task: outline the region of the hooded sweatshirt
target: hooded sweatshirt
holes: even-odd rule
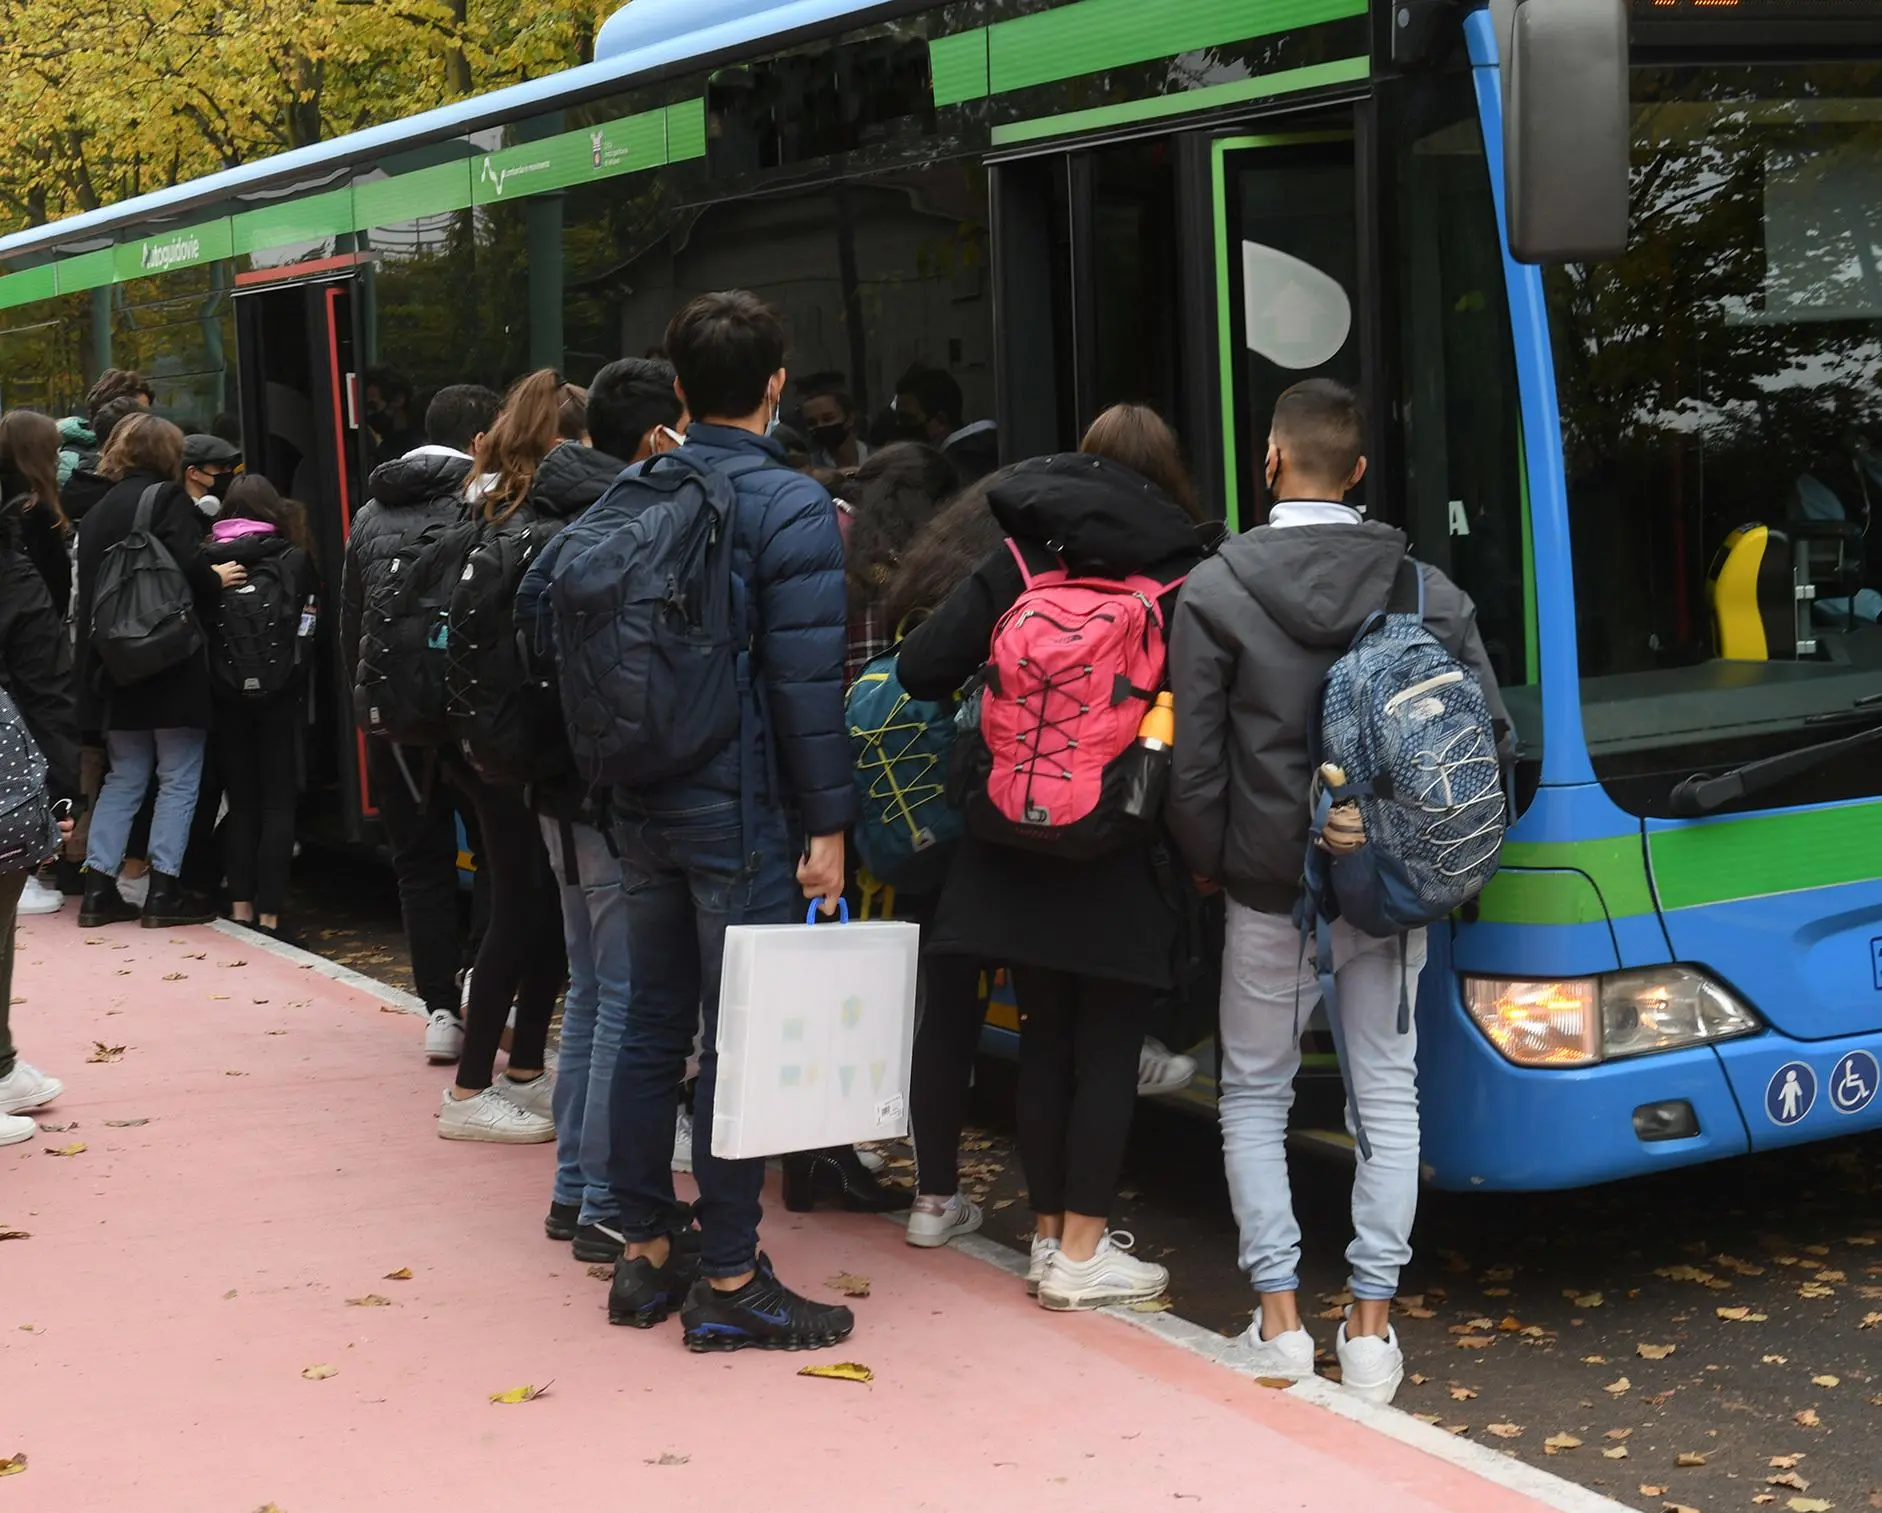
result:
[[[1173,622],[1169,676],[1176,701],[1176,735],[1166,819],[1186,864],[1195,875],[1218,881],[1239,904],[1262,913],[1288,914],[1297,898],[1308,836],[1309,736],[1325,674],[1346,651],[1366,618],[1386,605],[1408,543],[1402,532],[1318,505],[1294,512],[1313,523],[1262,526],[1234,539],[1192,574]],[[1427,628],[1478,674],[1505,743],[1511,726],[1479,634],[1473,602],[1437,569],[1423,564]]]

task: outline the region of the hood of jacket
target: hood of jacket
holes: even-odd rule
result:
[[[259,532],[250,531],[228,537],[214,536],[204,545],[208,555],[212,561],[251,564],[268,557],[282,555],[294,549],[293,543],[280,533],[270,529]]]
[[[87,418],[82,416],[75,415],[62,418],[58,422],[59,434],[64,447],[83,450],[94,448],[97,444],[95,435]]]
[[[370,496],[387,509],[419,508],[435,503],[441,496],[460,494],[472,468],[472,460],[463,454],[445,449],[423,448],[375,467],[369,479]]]
[[[627,465],[599,449],[572,442],[565,442],[551,449],[539,465],[532,485],[529,502],[534,511],[549,517],[567,519],[580,514],[607,492]]]
[[[1404,533],[1380,523],[1261,526],[1229,541],[1217,555],[1236,580],[1298,645],[1319,648],[1347,647],[1368,616],[1384,607],[1408,544]]]
[[[1148,569],[1177,557],[1199,555],[1205,540],[1188,514],[1153,483],[1120,464],[1090,454],[1061,454],[1023,461],[988,491],[992,513],[1011,537],[1053,549],[1072,571],[1118,576]]]

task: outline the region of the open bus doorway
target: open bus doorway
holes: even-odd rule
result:
[[[362,741],[353,722],[351,694],[338,642],[340,590],[345,548],[353,516],[364,502],[368,438],[360,422],[356,275],[351,271],[322,279],[242,283],[236,290],[241,412],[246,464],[306,508],[320,582],[307,740],[303,744],[304,776],[300,834],[338,844],[361,844],[375,811],[366,783]]]

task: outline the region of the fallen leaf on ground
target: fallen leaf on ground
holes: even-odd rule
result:
[[[1622,1376],[1614,1382],[1606,1385],[1603,1390],[1612,1395],[1619,1395],[1625,1393],[1631,1389],[1632,1383],[1626,1376]]]
[[[1700,1510],[1684,1505],[1668,1502],[1663,1505],[1663,1513],[1700,1513]]]
[[[1762,1363],[1770,1365],[1780,1365],[1787,1364],[1788,1358],[1785,1356],[1777,1354],[1767,1354],[1761,1357]]]
[[[1786,1505],[1794,1513],[1829,1513],[1835,1504],[1825,1499],[1805,1497],[1794,1497],[1789,1499]]]
[[[1808,1300],[1818,1300],[1834,1297],[1835,1293],[1832,1287],[1813,1282],[1804,1284],[1798,1289],[1799,1296]]]
[[[1264,1376],[1255,1378],[1257,1385],[1272,1390],[1285,1390],[1290,1389],[1296,1385],[1295,1379],[1281,1377]]]
[[[1608,1357],[1599,1355],[1591,1355],[1580,1358],[1582,1363],[1604,1365],[1609,1363]]]
[[[94,1041],[94,1052],[86,1058],[88,1063],[107,1063],[119,1060],[129,1047],[123,1045],[109,1046],[102,1042]]]
[[[387,1273],[383,1279],[388,1280],[410,1280],[414,1277],[410,1267],[402,1267],[394,1271]]]
[[[1458,1401],[1466,1401],[1474,1399],[1480,1394],[1474,1389],[1459,1385],[1453,1385],[1448,1390],[1452,1399]]]
[[[1655,1361],[1664,1359],[1675,1353],[1677,1347],[1672,1344],[1657,1344],[1641,1343],[1636,1346],[1637,1354],[1642,1358]]]
[[[871,1284],[868,1278],[848,1273],[840,1273],[828,1279],[827,1285],[844,1296],[855,1298],[868,1298],[871,1294]]]
[[[380,1012],[391,1014],[400,1014],[406,1011],[390,1005],[380,1005]]]
[[[163,980],[167,982],[172,981],[184,980],[188,977],[186,973],[178,972],[164,974]]]
[[[545,1382],[542,1386],[525,1385],[490,1394],[489,1401],[494,1404],[517,1404],[534,1400],[545,1394],[552,1383]]]
[[[1789,1470],[1794,1467],[1804,1456],[1799,1454],[1771,1456],[1768,1463],[1772,1468]]]
[[[1872,1312],[1865,1315],[1860,1322],[1858,1327],[1862,1329],[1871,1329],[1882,1325],[1882,1312]]]
[[[1485,1349],[1494,1344],[1494,1337],[1485,1335],[1473,1335],[1456,1340],[1457,1348],[1476,1349]]]
[[[329,1364],[316,1364],[303,1369],[301,1373],[303,1378],[311,1380],[323,1380],[337,1375],[338,1368]]]
[[[59,1133],[68,1131],[78,1127],[76,1122],[62,1123],[46,1123],[42,1122],[39,1126],[40,1132],[48,1134]]]
[[[364,1307],[383,1307],[392,1306],[389,1298],[375,1294],[370,1294],[359,1297],[346,1299],[347,1306]]]
[[[1739,1306],[1737,1307],[1721,1307],[1714,1310],[1718,1318],[1730,1322],[1764,1322],[1768,1320],[1768,1314],[1756,1312],[1747,1307]]]
[[[30,1232],[19,1230],[0,1230],[0,1242],[12,1240],[22,1240],[31,1238]]]
[[[1436,1318],[1436,1311],[1427,1307],[1401,1304],[1399,1310],[1402,1314],[1413,1319],[1426,1320]]]
[[[1707,1454],[1689,1451],[1676,1453],[1675,1465],[1682,1468],[1692,1468],[1703,1467],[1707,1462]]]
[[[131,1128],[144,1126],[151,1122],[149,1118],[137,1118],[133,1119],[107,1120],[103,1122],[106,1128]]]
[[[1655,1275],[1669,1280],[1707,1283],[1715,1279],[1712,1273],[1700,1269],[1689,1265],[1683,1264],[1656,1269]]]
[[[1604,1295],[1598,1291],[1577,1296],[1570,1294],[1572,1301],[1576,1307],[1585,1308],[1598,1308],[1604,1305]]]
[[[229,1300],[234,1299],[237,1295],[237,1289],[231,1288],[222,1295],[223,1300]]]
[[[1559,1451],[1580,1448],[1583,1443],[1579,1437],[1565,1432],[1548,1437],[1544,1443],[1546,1453],[1553,1454]]]
[[[47,1149],[46,1154],[57,1157],[72,1157],[84,1152],[89,1148],[84,1142],[75,1142],[64,1146]]]
[[[1514,1424],[1506,1423],[1493,1423],[1486,1425],[1486,1432],[1499,1439],[1508,1439],[1519,1437],[1524,1431],[1522,1427]]]
[[[1794,1422],[1805,1428],[1819,1427],[1821,1420],[1814,1409],[1807,1408],[1793,1414]]]
[[[1806,1492],[1812,1483],[1793,1471],[1783,1471],[1766,1479],[1769,1485],[1783,1487],[1800,1492]]]
[[[1417,1421],[1434,1426],[1438,1425],[1441,1416],[1437,1414],[1416,1413],[1412,1415]]]
[[[246,960],[240,959],[235,960],[221,961],[217,963],[218,967],[226,968],[243,967],[248,964]]]
[[[1847,1281],[1847,1276],[1844,1271],[1836,1269],[1825,1269],[1817,1273],[1814,1280],[1821,1283],[1842,1283]]]
[[[866,1365],[850,1362],[803,1367],[797,1374],[801,1376],[864,1383],[873,1382],[873,1372]]]
[[[689,1464],[690,1456],[677,1454],[670,1452],[664,1452],[657,1457],[644,1459],[645,1464],[656,1466],[668,1467]]]
[[[1834,1388],[1840,1384],[1840,1378],[1832,1374],[1824,1374],[1811,1377],[1813,1384],[1825,1388]]]
[[[587,1267],[587,1275],[593,1280],[611,1281],[613,1274],[613,1266],[605,1264],[597,1264]]]
[[[8,1476],[22,1473],[27,1467],[27,1458],[24,1452],[16,1452],[12,1456],[0,1459],[0,1476]]]
[[[1604,1457],[1613,1460],[1628,1458],[1629,1452],[1625,1446],[1617,1446],[1605,1449],[1602,1453]]]
[[[1165,1296],[1153,1299],[1137,1302],[1129,1305],[1130,1311],[1141,1313],[1159,1313],[1171,1310],[1174,1306],[1172,1301]]]
[[[1648,1497],[1657,1497],[1663,1495],[1667,1489],[1663,1486],[1642,1484],[1638,1487],[1640,1495]]]
[[[1605,1438],[1617,1441],[1623,1441],[1631,1437],[1634,1430],[1630,1427],[1620,1427],[1606,1431]]]

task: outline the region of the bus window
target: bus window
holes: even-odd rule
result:
[[[1551,271],[1547,286],[1564,425],[1585,720],[1598,775],[1635,812],[1661,813],[1679,777],[1803,746],[1835,734],[1882,674],[1882,546],[1872,528],[1873,503],[1882,496],[1882,68],[1876,64],[1640,68],[1634,71],[1634,246],[1619,262]],[[1872,761],[1852,760],[1816,769],[1759,802],[1777,804],[1849,797],[1882,789]]]

